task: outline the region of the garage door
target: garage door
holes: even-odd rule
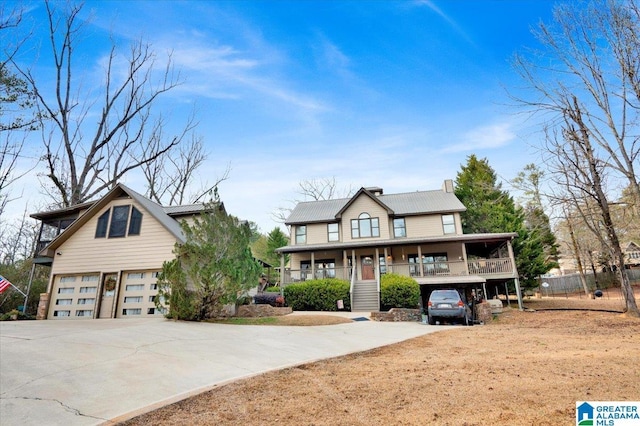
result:
[[[99,273],[94,274],[60,275],[54,276],[54,281],[48,317],[50,319],[90,319],[94,317],[96,302],[96,298],[99,280]]]
[[[157,278],[159,271],[126,271],[122,273],[121,285],[118,300],[118,306],[116,314],[116,318],[136,318],[145,317],[162,316],[163,312],[159,311],[155,306],[154,301],[158,293],[157,286]]]

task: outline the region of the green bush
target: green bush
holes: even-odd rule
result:
[[[392,308],[418,308],[420,296],[420,286],[415,280],[409,277],[396,274],[384,274],[381,278],[381,306],[382,310],[388,310]]]
[[[266,288],[265,288],[264,292],[267,292],[280,293],[281,288],[277,286],[270,286]]]
[[[309,280],[302,283],[293,284],[289,285],[284,288],[284,295],[288,306],[297,311],[337,311],[337,300],[343,300],[345,310],[350,310],[350,299],[349,295],[350,285],[348,281],[336,279],[319,279],[317,280]]]

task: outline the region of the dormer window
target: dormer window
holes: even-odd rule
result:
[[[352,219],[351,224],[352,238],[361,238],[378,237],[380,236],[379,229],[379,218],[371,218],[368,213],[361,213],[357,219]]]
[[[142,214],[136,207],[129,205],[123,205],[121,206],[116,206],[106,211],[98,218],[95,236],[97,238],[102,238],[106,237],[108,232],[108,238],[116,238],[135,235],[139,235],[141,230]]]

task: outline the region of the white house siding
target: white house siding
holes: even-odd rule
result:
[[[175,237],[141,206],[130,199],[119,199],[114,201],[97,213],[83,226],[79,229],[57,248],[51,274],[53,278],[51,283],[52,287],[48,318],[52,318],[58,297],[56,285],[59,285],[60,277],[72,275],[80,276],[84,274],[95,273],[118,273],[125,270],[122,274],[125,279],[120,279],[120,284],[126,282],[126,271],[156,271],[160,269],[164,261],[173,258],[172,250],[176,241]],[[140,235],[117,238],[95,238],[95,234],[98,217],[109,208],[115,205],[126,205],[133,204],[143,215],[141,226]],[[118,291],[118,298],[124,292]],[[80,285],[76,283],[79,289]]]
[[[364,239],[352,239],[351,234],[351,219],[357,219],[361,213],[368,213],[371,218],[379,218],[380,235],[379,239],[386,239],[390,238],[389,229],[389,219],[387,210],[382,207],[366,195],[362,195],[356,199],[342,215],[342,228],[345,232],[342,236],[342,241],[361,241]],[[378,238],[368,238],[366,239],[374,240]]]

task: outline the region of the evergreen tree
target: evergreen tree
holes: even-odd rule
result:
[[[536,284],[535,280],[539,275],[547,272],[554,265],[546,262],[540,231],[528,229],[525,222],[525,214],[522,208],[517,207],[512,197],[505,191],[501,189],[501,184],[497,182],[497,176],[495,172],[490,166],[487,159],[479,159],[474,155],[470,155],[456,178],[456,185],[455,194],[468,209],[460,215],[464,233],[490,233],[515,232],[519,235],[512,243],[518,271],[522,284],[526,287],[532,287]]]
[[[274,266],[280,266],[280,254],[276,253],[275,250],[288,244],[289,240],[285,233],[278,227],[276,227],[267,235],[267,262]],[[289,255],[285,255],[285,265],[288,264],[289,259]]]
[[[176,244],[174,249],[175,259],[164,263],[162,273],[159,279],[159,296],[156,303],[161,307],[165,301],[169,306],[168,316],[175,319],[200,320],[218,317],[226,304],[233,304],[249,290],[257,285],[261,270],[259,263],[252,256],[249,246],[251,231],[247,224],[226,213],[214,191],[215,197],[214,202],[207,204],[205,213],[194,219],[193,224],[182,222],[182,228],[187,240],[184,244]]]

